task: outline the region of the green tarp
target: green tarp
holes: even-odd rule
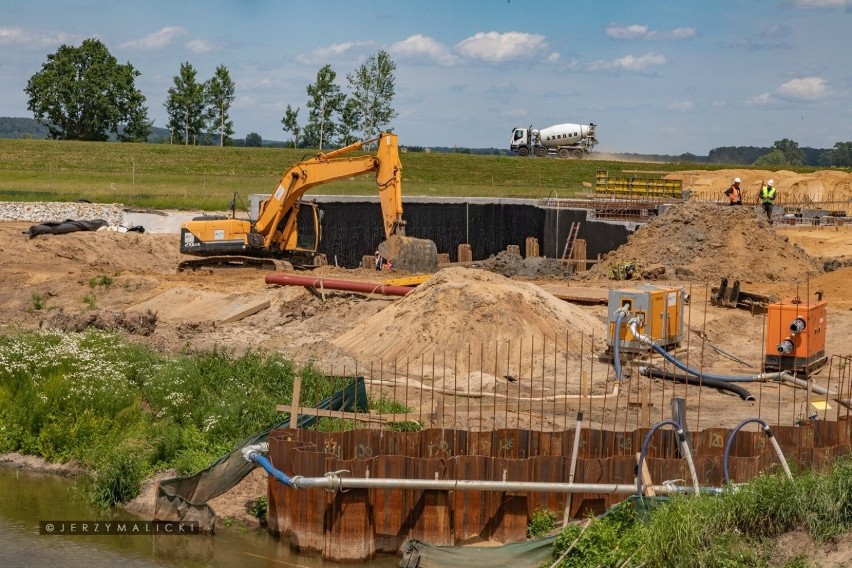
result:
[[[159,482],[157,490],[154,516],[156,520],[179,521],[196,521],[202,531],[212,532],[215,525],[215,512],[206,502],[232,489],[258,465],[253,462],[246,462],[240,451],[244,446],[266,442],[270,431],[289,426],[289,415],[285,414],[283,420],[265,431],[246,439],[232,452],[223,456],[207,468],[191,476],[167,479]],[[363,376],[359,377],[344,389],[323,400],[316,408],[338,411],[353,411],[357,408],[367,408],[368,403]],[[300,415],[297,423],[299,428],[310,427],[318,418],[314,416]]]

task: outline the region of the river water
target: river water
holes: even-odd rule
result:
[[[119,510],[103,512],[89,505],[73,481],[60,476],[30,473],[0,467],[0,568],[98,568],[102,567],[125,568],[177,567],[316,568],[340,567],[344,565],[322,561],[319,557],[299,555],[291,551],[288,545],[260,530],[252,529],[243,532],[235,528],[221,529],[214,535],[171,536],[167,535],[114,535],[56,536],[39,534],[39,521],[73,521],[138,520],[134,516]],[[367,564],[346,564],[344,568],[390,568],[397,565],[397,561],[389,557],[382,557]]]

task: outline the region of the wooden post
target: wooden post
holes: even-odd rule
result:
[[[654,496],[656,495],[655,491],[651,488],[652,483],[653,484],[647,464],[647,459],[642,462],[642,470],[638,473],[641,477],[643,489],[646,496]],[[640,453],[637,453],[636,456],[637,462],[637,466],[640,458]]]
[[[302,380],[301,376],[297,376],[294,380],[293,392],[290,411],[290,422],[289,426],[292,430],[298,427],[298,419],[300,403],[300,393],[302,384]]]

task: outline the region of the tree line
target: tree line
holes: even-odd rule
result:
[[[145,104],[146,98],[134,84],[140,73],[130,63],[120,64],[99,39],[85,39],[79,47],[64,45],[48,56],[41,69],[30,78],[25,89],[28,99],[27,104],[36,121],[46,129],[48,138],[62,140],[105,141],[111,139],[140,142],[148,139],[153,127]],[[336,75],[329,64],[321,68],[314,83],[306,87],[308,116],[305,125],[299,125],[299,109],[288,104],[281,120],[283,130],[290,135],[293,147],[318,147],[350,144],[360,138],[369,139],[385,129],[397,114],[391,105],[395,94],[395,64],[386,52],[380,51],[346,76],[350,92],[346,93],[335,83]],[[170,141],[189,145],[206,144],[260,146],[263,139],[256,133],[251,133],[242,141],[233,140],[234,126],[229,112],[236,96],[236,86],[224,64],[217,67],[213,77],[202,81],[191,63],[183,61],[164,102]]]

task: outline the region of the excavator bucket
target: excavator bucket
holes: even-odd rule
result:
[[[378,250],[381,256],[391,262],[394,268],[414,273],[435,273],[438,269],[437,249],[434,241],[398,235],[393,235],[378,245]]]

